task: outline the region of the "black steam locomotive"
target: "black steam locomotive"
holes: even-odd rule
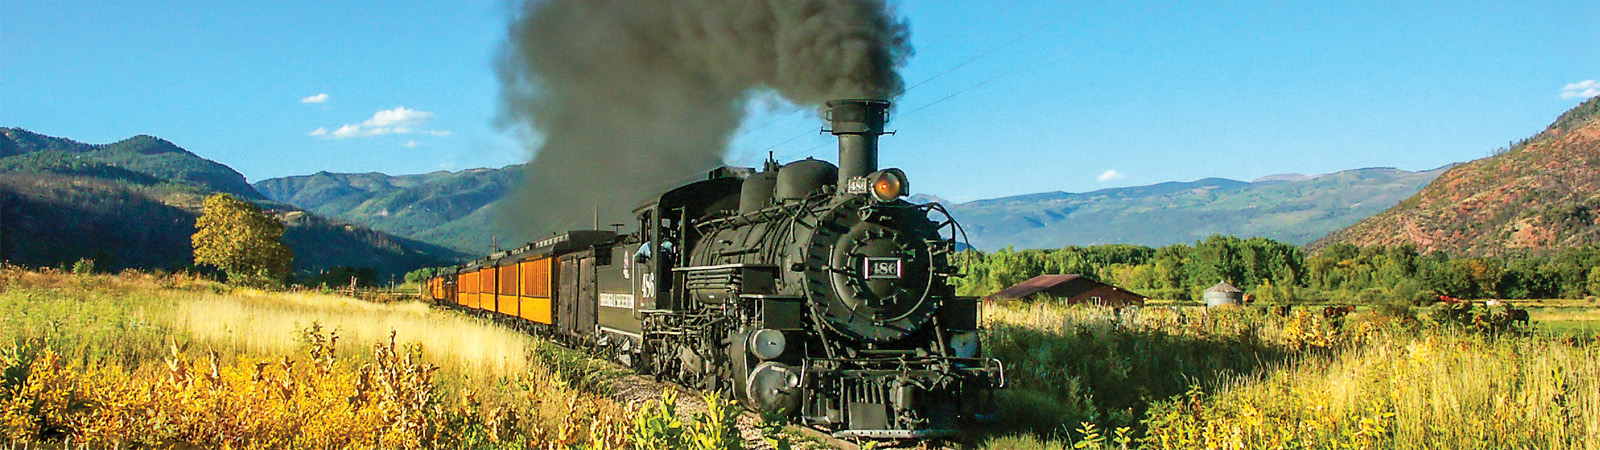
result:
[[[957,432],[964,422],[991,418],[994,390],[1005,386],[1003,365],[981,355],[977,299],[957,296],[947,278],[958,275],[950,259],[958,227],[940,205],[907,203],[908,180],[902,170],[877,168],[877,139],[883,133],[888,102],[873,100],[829,101],[831,132],[839,138],[840,166],[810,158],[780,166],[769,159],[762,170],[720,167],[705,180],[672,189],[635,210],[639,228],[631,233],[589,230],[572,231],[452,268],[430,281],[426,294],[439,301],[511,317],[558,336],[606,349],[622,363],[690,387],[724,393],[756,410],[781,411],[795,420],[841,437],[910,438],[945,436]]]

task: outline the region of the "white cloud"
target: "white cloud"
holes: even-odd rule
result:
[[[341,139],[376,136],[390,134],[404,134],[421,133],[441,137],[453,134],[450,130],[428,130],[420,128],[433,118],[433,113],[401,107],[391,109],[378,111],[370,118],[358,124],[346,124],[332,131],[322,127],[308,135],[312,136]]]
[[[347,124],[333,131],[330,135],[334,138],[341,139],[356,137],[370,136],[373,134],[365,134],[361,127]]]
[[[329,94],[324,93],[320,93],[315,95],[303,98],[299,101],[302,103],[315,104],[324,103],[328,101],[330,97]]]
[[[411,126],[418,125],[431,119],[433,115],[432,113],[400,107],[394,109],[378,111],[372,118],[367,120],[362,123],[363,126],[372,127],[382,127]]]
[[[1106,182],[1125,178],[1125,174],[1113,169],[1107,170],[1097,177],[1097,180],[1101,182]]]
[[[1585,99],[1600,96],[1600,80],[1592,79],[1570,84],[1563,87],[1560,96],[1564,99]]]
[[[408,141],[402,144],[403,147],[410,148],[414,148],[419,146],[420,145],[417,141],[411,140],[413,141]]]

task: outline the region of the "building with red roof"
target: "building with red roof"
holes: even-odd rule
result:
[[[984,298],[987,301],[1002,301],[1022,299],[1052,299],[1068,304],[1089,304],[1114,307],[1131,306],[1142,306],[1147,298],[1143,295],[1081,275],[1073,274],[1063,275],[1042,275],[1014,285]]]

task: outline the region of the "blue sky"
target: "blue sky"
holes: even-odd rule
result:
[[[911,25],[916,54],[903,72],[910,86],[883,141],[882,165],[906,168],[915,190],[959,201],[1054,190],[1079,191],[1217,176],[1246,180],[1280,172],[1321,173],[1378,165],[1420,170],[1477,158],[1539,130],[1563,111],[1599,92],[1600,2],[1108,2],[1022,0],[966,1],[903,0],[892,4]],[[530,152],[494,125],[499,95],[492,64],[514,6],[503,0],[453,2],[79,2],[9,2],[0,18],[0,124],[92,143],[108,143],[138,134],[152,134],[235,168],[252,180],[320,171],[408,173],[500,166],[525,161]],[[832,137],[815,134],[821,123],[802,109],[759,101],[729,149],[729,162],[755,166],[769,149],[788,160],[810,156],[833,160]]]

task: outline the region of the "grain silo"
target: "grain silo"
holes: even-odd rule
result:
[[[1243,291],[1233,286],[1225,281],[1222,281],[1204,291],[1203,298],[1207,307],[1237,306],[1242,303]]]

